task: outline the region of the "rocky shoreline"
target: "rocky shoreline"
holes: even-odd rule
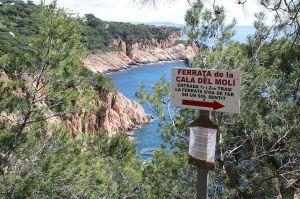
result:
[[[76,113],[68,114],[62,117],[55,117],[47,120],[48,123],[55,124],[63,121],[70,130],[75,138],[78,133],[95,133],[101,130],[107,132],[107,134],[111,136],[120,131],[129,131],[140,127],[145,124],[149,123],[153,119],[152,116],[146,113],[141,105],[134,101],[129,99],[120,93],[119,92],[113,93],[100,88],[98,91],[99,99],[93,102],[95,109],[92,111],[83,109]],[[178,44],[168,48],[161,48],[157,47],[146,49],[133,49],[128,56],[125,52],[111,52],[103,54],[95,54],[90,56],[84,60],[84,63],[87,68],[94,72],[99,72],[103,73],[125,69],[137,64],[142,64],[155,63],[161,61],[167,61],[178,60],[192,57],[196,50],[192,47],[187,47],[182,44]],[[0,74],[0,82],[7,82],[8,80],[6,74]]]
[[[127,68],[115,70],[109,70],[105,72],[102,73],[108,75],[109,75],[115,72],[117,72],[133,68],[146,66],[147,68],[147,66],[151,67],[152,64],[167,63],[178,62],[182,62],[185,60],[179,59],[175,59],[177,60],[172,60],[162,61],[147,63],[141,63],[128,66]]]
[[[125,51],[115,52],[111,52],[95,54],[88,56],[84,61],[84,65],[90,70],[96,73],[105,73],[117,71],[129,68],[135,65],[142,64],[156,63],[161,61],[165,61],[184,60],[185,58],[189,58],[193,57],[196,53],[196,48],[191,46],[186,46],[183,44],[178,44],[171,47],[165,48],[160,48],[156,47],[148,49],[137,49],[132,52],[128,56]]]
[[[115,43],[119,46],[120,51],[101,53],[97,53],[90,55],[85,59],[83,60],[85,67],[95,73],[109,73],[133,67],[134,65],[143,64],[156,63],[162,61],[171,61],[189,59],[196,55],[197,48],[193,46],[186,46],[180,42],[180,38],[178,34],[172,34],[168,39],[159,42],[155,40],[149,41],[142,43],[127,44],[121,40],[116,40]],[[151,116],[145,113],[142,106],[136,102],[127,98],[120,93],[118,93],[113,97],[113,93],[102,93],[100,98],[106,102],[107,109],[100,111],[102,115],[91,113],[88,114],[82,113],[70,119],[70,127],[81,129],[94,132],[100,129],[105,130],[110,135],[112,135],[119,131],[129,131],[132,129],[138,128],[142,125],[148,123],[152,120]],[[80,120],[85,118],[88,118],[89,123],[86,127],[78,126]],[[73,119],[76,122],[72,122]]]

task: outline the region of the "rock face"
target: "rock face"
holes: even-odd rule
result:
[[[132,44],[127,44],[121,40],[115,40],[115,44],[119,45],[120,51],[118,52],[113,52],[94,54],[87,57],[84,61],[85,66],[92,71],[102,73],[121,70],[128,68],[132,65],[139,64],[155,63],[156,62],[163,61],[180,60],[193,57],[196,53],[196,47],[192,46],[185,46],[184,44],[180,44],[178,35],[173,34],[168,39],[160,41],[155,40],[149,41],[143,43],[139,42]]]
[[[141,105],[134,101],[127,98],[120,93],[116,93],[114,94],[104,90],[100,90],[99,94],[102,101],[95,102],[96,109],[93,111],[87,111],[83,110],[77,114],[68,115],[65,119],[67,125],[72,131],[75,137],[77,132],[90,133],[95,133],[100,130],[107,132],[110,136],[115,134],[120,131],[127,131],[131,129],[136,128],[142,125],[151,121],[152,117],[146,114],[145,113]]]
[[[180,34],[174,33],[169,36],[166,40],[159,41],[155,39],[144,42],[137,42],[132,44],[126,43],[120,39],[115,40],[114,43],[119,47],[120,51],[95,54],[91,55],[84,60],[84,64],[90,71],[102,73],[121,70],[128,68],[132,65],[139,64],[153,63],[163,61],[180,60],[193,57],[196,53],[196,48],[192,46],[186,46],[179,42]],[[83,111],[77,115],[73,115],[68,118],[68,125],[75,133],[77,128],[84,132],[95,132],[102,129],[112,135],[121,130],[127,130],[138,127],[142,124],[150,122],[151,116],[145,114],[143,108],[137,103],[124,97],[122,94],[118,93],[114,95],[101,90],[100,94],[101,98],[105,104],[96,104],[97,110],[93,113]]]
[[[55,125],[64,122],[68,128],[70,128],[72,133],[75,138],[79,132],[86,133],[96,133],[101,130],[105,132],[109,135],[113,135],[120,131],[127,131],[131,129],[136,128],[146,123],[149,123],[152,119],[151,115],[146,115],[141,105],[134,101],[127,98],[120,93],[113,93],[103,89],[98,88],[98,92],[100,100],[95,101],[91,102],[94,108],[93,110],[86,110],[82,109],[77,113],[70,113],[65,115],[61,117],[47,117],[54,114],[50,112],[45,112],[46,123]],[[0,119],[8,123],[12,124],[17,121],[17,117],[13,114],[9,114],[5,112],[0,112]],[[5,87],[8,80],[7,74],[0,72],[0,85]],[[24,95],[24,91],[18,89],[13,93],[20,96]],[[47,104],[43,101],[37,105],[41,108],[45,107],[46,109]],[[26,78],[22,77],[24,79],[29,88],[30,85]]]
[[[110,52],[106,53],[100,54],[95,54],[90,56],[84,60],[84,65],[90,70],[94,72],[98,72],[102,73],[104,72],[121,70],[126,68],[130,65],[134,64],[133,60],[132,60],[127,56],[126,56],[125,52]]]

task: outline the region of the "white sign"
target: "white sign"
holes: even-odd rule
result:
[[[190,130],[189,151],[189,155],[199,160],[202,160],[208,162],[214,163],[215,159],[216,138],[217,130],[217,129],[206,128],[200,127],[191,127]]]
[[[210,70],[205,69],[185,68],[172,68],[171,98],[171,105],[175,106],[200,109],[205,110],[211,110],[223,112],[238,113],[240,112],[240,95],[241,75],[241,71]]]

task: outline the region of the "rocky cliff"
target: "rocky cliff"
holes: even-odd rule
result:
[[[139,127],[144,124],[150,122],[152,118],[150,115],[146,115],[141,105],[134,101],[127,98],[120,93],[112,93],[105,90],[99,90],[99,94],[101,101],[95,102],[95,111],[88,111],[82,110],[77,114],[68,115],[65,119],[67,126],[71,129],[75,137],[77,132],[90,133],[94,133],[102,130],[108,133],[108,135],[113,135],[120,131],[127,131]]]
[[[68,128],[70,128],[72,133],[74,137],[80,132],[85,133],[95,133],[100,131],[104,131],[109,135],[113,135],[120,131],[127,131],[131,129],[136,128],[142,125],[151,121],[152,117],[146,114],[145,113],[141,105],[134,101],[127,98],[120,93],[113,93],[103,89],[97,89],[99,96],[99,100],[93,101],[94,110],[88,110],[82,109],[76,114],[72,113],[66,114],[59,117],[47,117],[54,114],[49,112],[45,113],[46,122],[50,124],[56,124],[64,122]],[[11,124],[15,123],[18,119],[16,115],[9,113],[4,112],[0,112],[0,119],[6,122]],[[4,72],[0,72],[0,89],[4,89],[9,79]],[[25,92],[20,89],[16,89],[14,93],[16,95],[23,96]],[[47,104],[42,100],[38,106],[41,108],[45,107],[45,111]],[[29,89],[29,85],[27,78],[23,78]],[[46,93],[47,91],[45,89],[41,91]]]
[[[196,53],[196,48],[191,46],[186,46],[179,42],[180,34],[174,33],[169,36],[166,40],[160,40],[152,39],[151,41],[141,42],[136,42],[131,44],[126,43],[120,39],[116,39],[114,42],[119,47],[120,51],[94,54],[87,57],[84,61],[85,66],[90,70],[94,72],[105,73],[105,72],[116,71],[128,68],[132,65],[139,64],[153,63],[163,61],[180,60],[193,57]],[[105,92],[100,94],[101,98],[106,104],[105,109],[101,104],[97,104],[98,111],[94,113],[88,113],[84,111],[76,115],[72,115],[68,120],[69,127],[75,129],[80,129],[84,132],[89,131],[94,132],[100,129],[104,129],[111,134],[113,134],[121,130],[127,130],[141,125],[141,124],[150,122],[151,116],[145,114],[141,106],[135,102],[126,98],[119,93],[115,95]],[[81,124],[83,120],[87,120],[84,125]]]
[[[161,61],[181,60],[187,58],[193,57],[196,53],[196,48],[192,46],[186,46],[180,43],[178,34],[170,35],[168,39],[159,41],[152,39],[154,40],[143,42],[137,42],[133,44],[127,44],[121,40],[115,40],[115,43],[119,45],[120,51],[116,52],[111,52],[94,54],[87,57],[84,61],[85,66],[92,71],[102,73],[121,70],[128,68],[132,65],[139,64],[153,63]]]
[[[120,131],[126,131],[140,126],[151,121],[152,117],[146,114],[145,113],[141,105],[134,101],[127,98],[120,93],[112,93],[100,88],[98,91],[100,101],[93,101],[94,107],[94,111],[82,109],[79,113],[65,115],[59,118],[52,118],[47,122],[51,123],[55,123],[63,121],[72,131],[73,135],[76,136],[79,132],[88,133],[95,133],[102,130],[112,135]],[[137,42],[133,44],[127,44],[121,40],[115,40],[121,50],[118,52],[111,52],[103,54],[95,54],[90,56],[84,60],[85,66],[94,72],[104,73],[102,72],[114,71],[127,68],[134,64],[173,60],[188,58],[192,57],[195,53],[195,48],[178,43],[178,35],[174,34],[169,37],[168,39],[159,41],[154,39],[146,42]],[[5,74],[0,74],[0,81],[7,81],[7,78]]]

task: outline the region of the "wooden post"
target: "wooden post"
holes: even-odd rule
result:
[[[208,186],[208,170],[204,170],[199,168],[197,170],[197,199],[206,199],[208,198],[208,194],[207,190]]]
[[[208,186],[208,172],[209,170],[213,170],[215,166],[214,163],[208,162],[201,160],[195,158],[190,155],[189,156],[189,163],[197,166],[197,198],[195,199],[207,199],[208,197],[208,192],[207,190]],[[206,128],[217,129],[217,125],[210,120],[209,116],[210,114],[208,110],[200,110],[199,116],[196,120],[192,122],[190,126],[193,127],[201,127]]]
[[[197,199],[207,199],[208,195],[207,191],[208,185],[208,170],[204,170],[198,167],[197,170]],[[209,111],[205,110],[200,110],[200,111],[199,117],[203,117],[206,119],[204,120],[209,120]],[[201,125],[200,123],[199,125]]]

